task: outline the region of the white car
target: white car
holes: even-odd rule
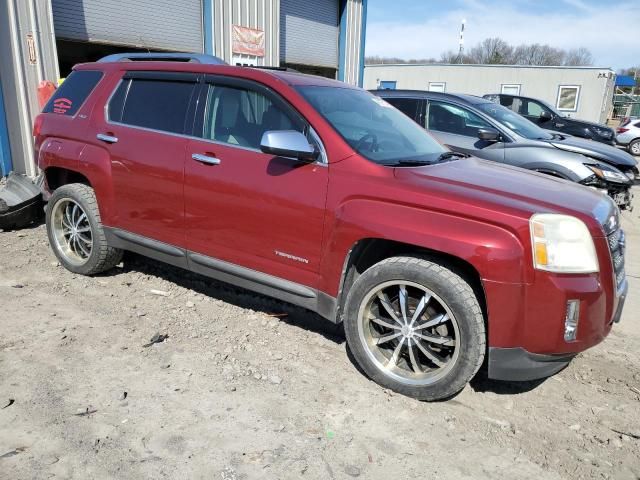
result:
[[[640,156],[640,118],[626,119],[617,129],[616,140],[619,146],[625,147],[633,156]]]

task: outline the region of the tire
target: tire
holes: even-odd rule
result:
[[[640,156],[640,139],[636,139],[629,143],[628,148],[629,153],[635,156]]]
[[[51,197],[46,209],[46,225],[49,242],[54,253],[62,265],[71,272],[84,275],[91,275],[107,271],[121,262],[123,253],[120,249],[114,248],[108,245],[102,224],[95,194],[92,188],[83,184],[68,184],[57,189]]]
[[[410,257],[392,257],[377,263],[357,278],[348,294],[345,306],[344,327],[347,341],[353,357],[368,377],[380,385],[407,396],[428,401],[447,399],[459,392],[475,375],[483,363],[486,345],[485,323],[479,302],[471,286],[460,276],[444,266],[425,259]],[[404,312],[400,305],[400,298],[406,299]],[[415,313],[419,308],[422,312],[416,318]]]

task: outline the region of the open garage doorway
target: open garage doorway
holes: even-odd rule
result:
[[[94,62],[105,56],[116,53],[143,52],[141,53],[149,52],[149,49],[137,48],[136,47],[77,41],[73,41],[61,39],[56,39],[56,43],[60,73],[60,78],[66,78],[71,71],[73,66],[79,63]],[[157,48],[152,51],[162,51]]]

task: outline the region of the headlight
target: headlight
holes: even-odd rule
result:
[[[556,214],[534,214],[530,220],[530,226],[534,263],[536,269],[559,273],[592,273],[600,271],[593,240],[584,222],[572,216]]]
[[[600,136],[604,138],[609,138],[613,137],[613,131],[609,129],[606,129],[598,127],[592,127],[592,131],[593,131]]]
[[[622,173],[601,169],[595,166],[586,164],[586,166],[590,169],[601,179],[617,183],[628,183],[629,180],[627,176]]]

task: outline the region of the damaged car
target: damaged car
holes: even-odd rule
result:
[[[378,90],[372,92],[403,112],[429,131],[434,137],[454,151],[543,173],[594,188],[608,194],[622,210],[633,208],[631,188],[638,173],[636,160],[630,155],[613,147],[544,130],[520,115],[500,105],[483,98],[469,95],[416,91],[390,90]]]

